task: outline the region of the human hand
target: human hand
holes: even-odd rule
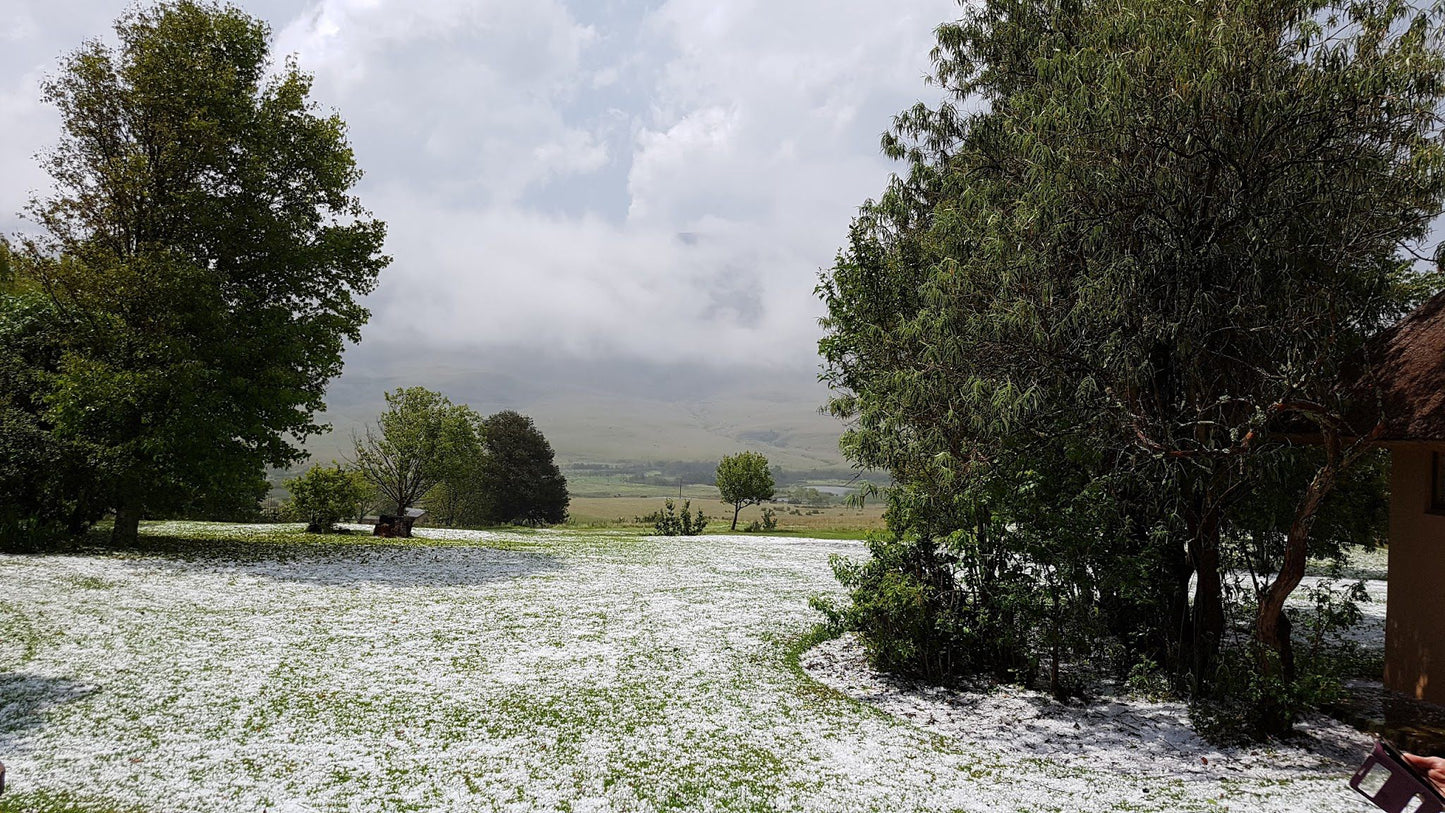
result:
[[[1414,768],[1428,779],[1441,794],[1445,796],[1445,758],[1420,756],[1406,752],[1402,752],[1402,757]]]

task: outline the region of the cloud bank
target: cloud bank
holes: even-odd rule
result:
[[[894,112],[937,93],[923,84],[934,26],[958,13],[949,0],[716,1],[399,0],[250,1],[239,5],[273,24],[277,54],[291,54],[317,78],[313,98],[343,115],[365,177],[359,192],[363,202],[390,225],[388,252],[396,258],[374,297],[365,342],[441,348],[516,349],[571,358],[795,368],[814,364],[820,306],[812,292],[819,269],[829,265],[857,205],[881,190],[892,167],[878,154],[878,137]],[[104,36],[125,3],[11,1],[0,18],[0,231],[24,230],[15,214],[45,179],[31,157],[56,137],[56,117],[39,102],[38,82],[62,54],[87,37]]]

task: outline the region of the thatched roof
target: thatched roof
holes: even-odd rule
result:
[[[1445,292],[1429,300],[1397,324],[1371,339],[1366,348],[1367,368],[1353,387],[1358,406],[1349,422],[1357,431],[1366,432],[1383,416],[1384,430],[1378,439],[1385,442],[1426,441],[1445,441]]]

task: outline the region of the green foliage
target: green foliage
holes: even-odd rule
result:
[[[1197,728],[1212,739],[1225,744],[1265,738],[1291,726],[1301,712],[1338,701],[1343,695],[1343,679],[1352,676],[1352,667],[1363,659],[1359,646],[1341,635],[1361,621],[1360,603],[1370,601],[1362,582],[1340,585],[1325,580],[1305,590],[1308,607],[1288,611],[1292,622],[1303,635],[1294,679],[1285,679],[1282,668],[1260,670],[1257,664],[1260,655],[1251,642],[1237,642],[1225,649],[1215,680],[1222,690],[1211,696],[1198,698],[1190,710]]]
[[[364,434],[355,438],[354,457],[357,467],[377,492],[384,510],[399,512],[423,501],[438,523],[446,527],[515,524],[539,525],[565,522],[569,500],[566,481],[555,463],[553,449],[529,418],[512,411],[502,411],[483,419],[468,406],[452,404],[446,397],[420,387],[397,390],[386,395],[388,408]]]
[[[838,499],[831,494],[824,492],[812,487],[802,486],[796,486],[787,491],[784,496],[786,502],[811,507],[826,507],[839,503]]]
[[[39,549],[64,538],[79,535],[104,514],[110,500],[104,476],[107,459],[103,451],[79,438],[68,438],[55,433],[46,405],[63,355],[64,326],[52,301],[37,292],[8,293],[0,288],[0,545],[7,549]]]
[[[354,516],[365,495],[353,473],[338,466],[330,468],[314,466],[304,474],[287,481],[285,485],[291,497],[286,507],[287,512],[306,522],[308,533],[331,533],[336,531],[339,523]]]
[[[379,492],[375,485],[366,477],[365,473],[354,468],[346,470],[353,483],[358,499],[346,516],[353,518],[356,523],[362,522],[369,513],[379,512]]]
[[[774,481],[765,456],[754,452],[742,452],[735,455],[725,456],[718,465],[715,480],[722,501],[735,507],[731,530],[736,530],[738,514],[743,507],[772,499],[775,491]]]
[[[1438,275],[1420,276],[1399,249],[1422,241],[1445,196],[1445,154],[1435,113],[1445,93],[1439,12],[1390,2],[1096,3],[987,0],[938,30],[934,77],[950,96],[936,109],[921,105],[900,115],[883,145],[908,171],[858,212],[844,249],[817,289],[828,309],[821,346],[833,413],[849,422],[842,448],[861,467],[885,469],[901,487],[890,500],[891,541],[877,543],[874,561],[839,570],[854,603],[838,617],[859,631],[879,664],[940,680],[972,671],[1028,673],[1044,663],[1057,690],[1070,657],[1098,652],[1123,676],[1147,659],[1200,695],[1231,692],[1216,660],[1229,630],[1227,567],[1252,562],[1266,586],[1282,564],[1288,528],[1310,507],[1298,496],[1342,459],[1275,441],[1281,427],[1333,433],[1353,405],[1338,384],[1368,338],[1440,285]],[[1378,536],[1378,491],[1367,468],[1318,519],[1320,536],[1289,539],[1325,552]],[[1275,668],[1250,647],[1257,677]],[[1291,699],[1312,697],[1284,677]]]
[[[701,509],[697,509],[695,515],[690,513],[690,501],[684,501],[679,515],[673,499],[665,499],[664,509],[641,518],[642,521],[652,523],[657,534],[663,536],[696,536],[702,534],[708,522]]]
[[[0,235],[0,292],[7,292],[15,285],[16,279],[13,256],[9,241]]]
[[[421,387],[397,388],[384,396],[388,407],[378,418],[375,428],[367,427],[362,435],[354,437],[354,464],[379,493],[383,511],[400,513],[416,505],[439,484],[460,481],[464,468],[480,457],[482,452],[477,430],[478,417],[466,405],[455,405],[445,396]]]
[[[266,466],[282,468],[303,457],[299,442],[315,432],[327,382],[340,372],[344,342],[358,341],[369,312],[359,304],[389,260],[380,253],[384,230],[349,193],[360,176],[337,115],[318,115],[309,98],[311,79],[290,63],[277,66],[270,59],[268,27],[231,6],[176,0],[137,8],[116,22],[117,46],[95,38],[67,56],[44,86],[45,99],[59,111],[63,136],[42,161],[54,180],[54,195],[33,199],[28,213],[44,234],[24,243],[21,273],[51,295],[62,330],[62,351],[47,384],[42,424],[57,442],[95,449],[120,537],[133,535],[140,515],[177,512],[215,495],[245,494]]]
[[[776,512],[770,508],[764,508],[761,513],[760,520],[755,520],[745,527],[745,532],[752,533],[775,530],[777,526]]]
[[[484,495],[486,516],[494,524],[544,525],[565,522],[570,499],[565,478],[556,465],[552,448],[530,418],[513,411],[502,411],[486,418],[480,425],[483,452],[479,475],[480,491]]]
[[[994,606],[959,602],[964,597],[947,564],[949,557],[929,541],[888,534],[869,539],[870,557],[860,562],[834,557],[833,571],[849,592],[849,602],[839,607],[820,600],[815,603],[835,626],[855,631],[863,643],[870,662],[879,669],[940,682],[981,671],[1020,680],[1028,662],[1016,645],[1018,637],[1006,618],[995,612],[1004,602]]]

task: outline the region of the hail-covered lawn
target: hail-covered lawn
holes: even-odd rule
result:
[[[651,811],[1366,810],[1346,786],[1347,756],[1280,745],[1230,757],[1192,740],[1177,715],[1143,704],[1108,704],[1090,711],[1055,708],[1036,696],[1004,695],[971,712],[957,702],[887,701],[843,640],[803,655],[816,680],[797,664],[819,619],[806,600],[838,590],[828,568],[829,554],[861,555],[857,543],[756,537],[647,538],[607,533],[428,533],[409,544],[377,545],[357,537],[322,544],[279,529],[169,524],[145,529],[152,541],[125,553],[0,556],[0,758],[9,768],[0,810],[46,809],[61,800],[95,811]]]

